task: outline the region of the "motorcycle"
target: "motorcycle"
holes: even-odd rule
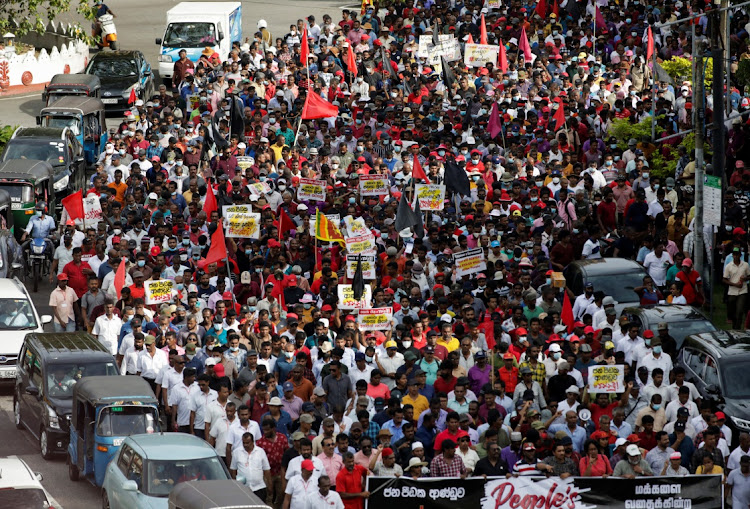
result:
[[[37,292],[40,280],[43,274],[48,274],[51,267],[47,246],[47,242],[51,242],[51,239],[37,238],[33,238],[27,245],[24,253],[27,261],[27,277],[31,276],[33,280],[33,292]]]
[[[117,34],[115,25],[113,20],[114,16],[110,14],[104,14],[96,19],[100,28],[101,42],[97,44],[102,48],[109,47],[112,51],[117,51]]]

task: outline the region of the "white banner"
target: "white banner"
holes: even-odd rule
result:
[[[390,306],[385,308],[365,309],[359,309],[357,319],[360,330],[387,330],[391,328],[391,322],[393,314],[393,310]]]
[[[469,67],[484,67],[489,62],[495,64],[498,60],[499,50],[499,46],[495,45],[473,44],[466,44],[464,48],[464,63]]]
[[[374,235],[369,232],[367,234],[351,237],[346,237],[345,241],[347,253],[355,255],[358,254],[370,253],[376,250],[376,244]]]
[[[225,236],[235,238],[248,238],[259,239],[260,227],[260,213],[230,213],[224,218],[225,232]]]
[[[299,185],[297,189],[297,196],[299,200],[320,201],[325,201],[326,197],[326,180],[320,180],[310,179],[304,178],[300,178]]]
[[[367,227],[365,222],[363,218],[360,217],[356,218],[350,215],[345,217],[344,216],[344,221],[348,236],[354,236],[370,234],[372,233]]]
[[[420,211],[442,211],[444,207],[445,194],[446,190],[446,186],[437,184],[415,184],[415,198],[419,201]]]
[[[383,174],[373,174],[369,175],[360,175],[359,180],[359,188],[361,196],[380,196],[389,194],[389,181],[387,176]]]
[[[338,303],[337,305],[338,309],[366,309],[371,307],[372,294],[370,285],[364,285],[364,291],[362,299],[358,301],[354,299],[354,293],[351,285],[342,285],[340,284],[337,286],[338,290]]]
[[[483,250],[482,247],[453,254],[457,277],[461,277],[465,275],[469,275],[486,270],[486,263]]]
[[[361,255],[363,279],[368,280],[372,280],[376,279],[376,255]],[[357,259],[359,255],[346,254],[347,274],[347,278],[352,279],[356,271],[357,265]]]
[[[439,64],[441,55],[448,62],[460,60],[461,56],[459,42],[452,34],[439,34],[439,45],[433,45],[433,35],[421,35],[419,39],[419,44],[417,56],[421,58],[426,58],[430,65]]]
[[[170,302],[172,299],[172,290],[174,286],[174,281],[170,280],[156,280],[154,281],[147,281],[144,283],[145,289],[145,304],[148,305],[158,304]]]
[[[102,218],[102,210],[100,202],[100,197],[92,193],[83,198],[84,217],[85,227],[97,228],[98,223]]]

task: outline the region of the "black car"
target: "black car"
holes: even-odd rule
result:
[[[65,333],[48,333],[34,332],[26,335],[17,361],[15,390],[13,395],[15,425],[18,429],[27,428],[40,442],[40,453],[47,460],[56,452],[66,452],[69,439],[70,417],[72,410],[73,387],[79,379],[89,376],[119,376],[116,361],[109,351],[97,339],[85,332]]]
[[[628,322],[638,324],[642,330],[651,329],[656,335],[659,323],[667,323],[669,328],[669,335],[674,338],[678,349],[682,346],[685,336],[707,332],[712,332],[717,330],[714,324],[697,308],[687,305],[655,305],[653,306],[630,307],[624,309],[622,314],[628,317]]]
[[[54,169],[53,187],[56,197],[56,209],[61,210],[61,199],[76,190],[84,188],[86,183],[86,165],[84,151],[76,136],[70,127],[61,128],[47,127],[18,127],[8,142],[0,159],[3,162],[16,159],[34,159],[48,162]]]
[[[101,99],[108,113],[122,113],[132,108],[131,91],[135,90],[135,95],[137,99],[145,100],[154,94],[154,85],[151,66],[140,51],[129,50],[123,51],[100,52],[94,55],[86,68],[86,73],[98,76],[101,82]]]
[[[726,423],[733,432],[733,442],[736,443],[740,431],[750,432],[750,364],[750,331],[731,330],[710,332],[687,336],[677,356],[675,364],[686,369],[686,380],[694,384],[704,400],[711,401],[717,410],[723,411],[727,417]]]
[[[583,294],[586,283],[592,283],[595,291],[602,291],[606,295],[615,299],[618,303],[615,307],[619,315],[625,307],[638,306],[641,301],[633,289],[643,285],[643,278],[648,274],[643,267],[635,261],[621,258],[600,258],[602,259],[574,261],[567,266],[563,273],[566,279],[566,283],[575,295]]]

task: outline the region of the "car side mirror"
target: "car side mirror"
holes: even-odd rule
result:
[[[706,392],[709,394],[716,395],[720,394],[720,390],[718,386],[714,384],[708,384],[706,387]]]
[[[33,386],[27,386],[25,390],[26,393],[33,396],[38,396],[39,394],[39,390],[37,387]]]
[[[138,486],[136,481],[132,480],[127,480],[122,483],[121,488],[124,491],[134,492],[138,491]]]
[[[41,482],[44,480],[43,475],[39,472],[35,472],[35,476],[38,481]]]
[[[51,315],[42,315],[41,317],[41,321],[43,325],[44,325],[48,324],[52,322],[53,318]]]
[[[155,44],[157,45],[161,45],[162,43],[162,39],[160,38],[156,38],[155,40]]]

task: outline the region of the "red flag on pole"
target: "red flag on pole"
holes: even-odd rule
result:
[[[606,30],[607,26],[602,14],[600,10],[598,5],[596,5],[595,10],[595,20],[596,28],[599,30]]]
[[[484,45],[488,44],[487,30],[485,20],[484,13],[481,14],[480,25],[480,44],[484,44]]]
[[[302,115],[302,120],[314,119],[318,119],[330,117],[334,117],[338,115],[338,108],[325,100],[319,95],[312,91],[308,91],[306,101],[303,108]]]
[[[129,95],[128,104],[132,104],[136,102],[137,98],[136,91],[135,93],[135,88],[132,88]]]
[[[525,27],[522,27],[521,35],[519,39],[519,44],[518,46],[521,52],[522,51],[524,55],[524,59],[526,63],[531,63],[533,60],[532,54],[530,46],[526,32]]]
[[[508,63],[505,45],[500,41],[499,47],[498,62],[498,66],[504,74],[508,72]]]
[[[221,261],[228,257],[226,244],[223,230],[223,226],[219,223],[216,230],[211,237],[211,244],[205,260],[205,265],[207,265]]]
[[[536,14],[537,14],[542,18],[546,18],[546,13],[548,8],[547,5],[546,0],[540,0],[537,5],[535,9]]]
[[[647,52],[646,61],[647,63],[651,62],[654,54],[654,42],[653,33],[650,25],[647,30],[647,39],[648,37],[647,46]]]
[[[357,69],[353,46],[350,43],[348,51],[346,64],[349,71],[355,77],[359,74]]]
[[[559,20],[559,5],[557,1],[558,0],[553,0],[552,9],[552,13],[554,13]]]
[[[488,129],[490,134],[493,139],[502,132],[502,123],[496,102],[493,103],[491,110],[487,129]]]
[[[280,235],[284,235],[287,232],[296,229],[296,225],[284,210],[282,207],[279,214],[279,231]]]
[[[118,299],[122,298],[121,297],[121,291],[125,284],[126,278],[126,259],[123,257],[117,269],[114,280],[114,285]]]
[[[568,330],[568,333],[572,332],[574,323],[575,322],[572,307],[567,291],[564,291],[564,298],[561,313],[560,319],[563,324],[567,326]]]
[[[564,107],[562,103],[558,98],[557,102],[558,106],[553,116],[553,120],[555,121],[555,129],[561,129],[565,123]]]
[[[74,219],[82,219],[85,217],[83,203],[83,197],[82,190],[78,190],[78,191],[62,199],[61,202],[66,211],[69,218]]]
[[[205,211],[207,216],[207,220],[211,221],[210,220],[212,211],[218,210],[218,207],[215,195],[213,189],[211,185],[209,185],[203,206],[203,211]]]
[[[413,162],[412,175],[414,179],[423,179],[427,184],[431,183],[424,171],[417,157],[414,157]]]
[[[305,28],[302,35],[303,35],[302,39],[300,43],[300,56],[301,64],[303,67],[307,66],[308,58],[310,53],[309,48],[308,36],[307,29]]]

